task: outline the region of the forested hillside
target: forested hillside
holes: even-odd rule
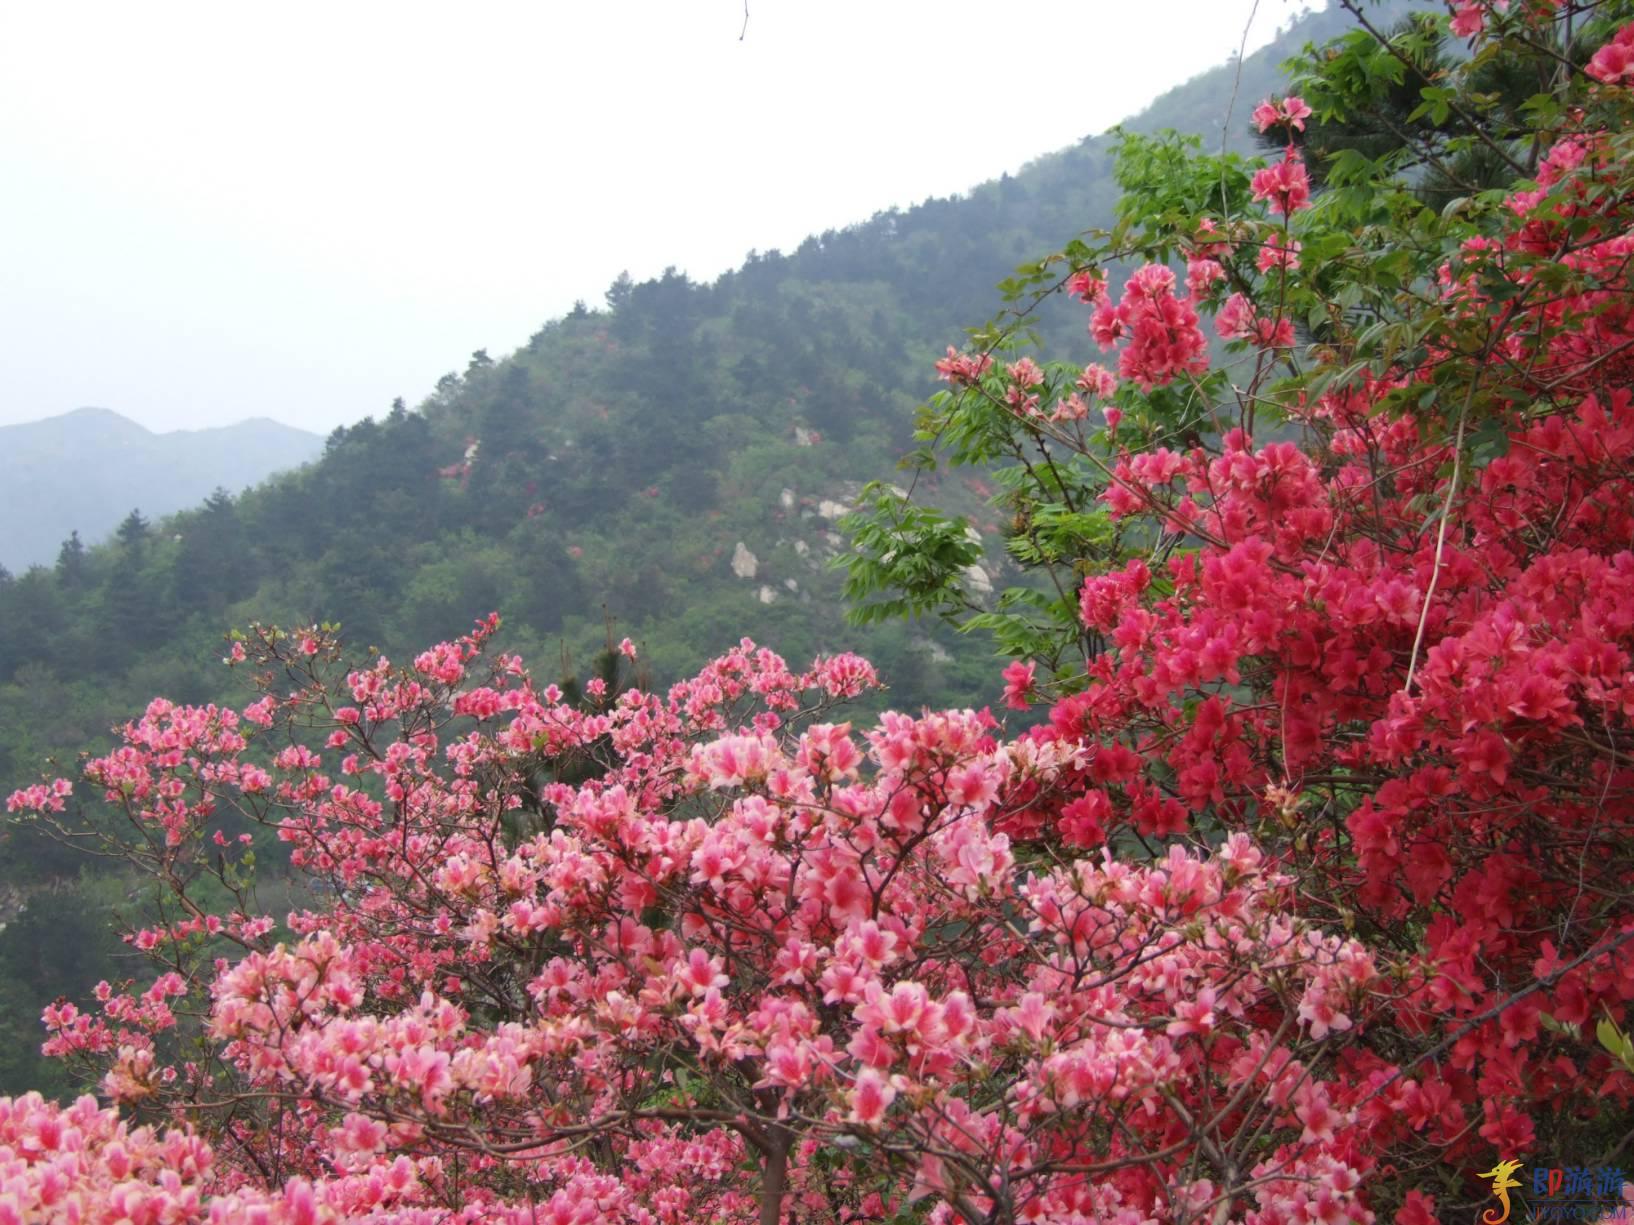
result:
[[[46,757],[78,753],[155,691],[192,703],[241,692],[219,663],[223,631],[250,622],[338,622],[348,643],[396,652],[457,634],[490,609],[503,613],[505,649],[582,672],[608,631],[635,639],[657,680],[678,676],[747,633],[797,661],[819,650],[861,649],[880,666],[892,706],[981,705],[998,696],[991,646],[935,626],[848,627],[832,562],[843,545],[836,524],[866,480],[892,479],[894,461],[911,443],[912,409],[935,387],[933,362],[947,344],[995,310],[995,282],[1086,228],[1111,219],[1111,139],[1098,136],[958,198],[933,200],[807,239],[795,252],[751,253],[740,268],[705,286],[673,272],[641,284],[620,276],[602,302],[545,324],[524,349],[498,361],[479,351],[415,409],[400,402],[331,435],[319,461],[234,498],[223,493],[158,525],[129,520],[114,541],[0,583],[0,781],[5,791],[36,779]],[[109,907],[131,901],[121,878],[85,876],[75,856],[13,830],[0,877],[0,1090],[61,1087],[59,1070],[35,1059],[41,1003],[122,971],[108,944]],[[1214,141],[1229,110],[1234,144],[1247,146],[1252,105],[1273,89],[1279,61],[1343,24],[1337,15],[1310,16],[1265,51],[1173,90],[1129,126],[1205,130]],[[1003,527],[981,511],[990,490],[973,476],[937,492],[941,503],[969,508],[989,547],[987,563],[967,576],[978,598],[1000,579]],[[1086,349],[1081,322],[1043,316],[1039,325]]]

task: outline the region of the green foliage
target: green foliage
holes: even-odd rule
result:
[[[44,1058],[39,1052],[43,1036],[38,1020],[41,1005],[59,998],[82,998],[88,987],[101,980],[118,981],[126,971],[127,959],[114,937],[114,914],[128,903],[124,876],[88,874],[58,878],[43,888],[12,892],[0,948],[0,1083],[38,1089],[48,1096],[69,1099],[85,1089],[60,1062]]]
[[[980,540],[963,517],[952,517],[936,509],[914,505],[899,491],[876,482],[865,488],[863,501],[867,511],[840,521],[850,538],[852,553],[846,560],[847,575],[844,590],[857,624],[867,624],[893,617],[939,614],[977,606],[965,591],[966,572],[984,556]]]
[[[1596,1033],[1600,1045],[1626,1068],[1629,1072],[1634,1073],[1634,1039],[1620,1029],[1612,1018],[1606,1017],[1598,1022]]]

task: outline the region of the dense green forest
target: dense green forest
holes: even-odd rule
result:
[[[847,625],[834,560],[845,545],[836,526],[866,480],[889,479],[911,440],[913,408],[933,389],[935,356],[996,308],[995,282],[1087,227],[1108,222],[1114,200],[1110,137],[1098,136],[961,196],[883,212],[866,223],[808,238],[795,252],[751,253],[741,267],[706,286],[672,271],[642,284],[621,275],[600,303],[547,323],[523,349],[499,361],[478,351],[416,408],[402,403],[333,433],[320,460],[236,497],[220,491],[197,508],[153,524],[134,512],[105,547],[66,542],[55,565],[0,578],[0,783],[6,791],[38,777],[48,757],[68,763],[156,692],[187,703],[237,698],[236,678],[219,664],[223,631],[248,622],[340,622],[347,642],[396,655],[457,634],[490,609],[504,614],[506,648],[569,673],[588,665],[608,632],[633,638],[657,681],[680,675],[746,633],[796,661],[822,650],[858,649],[879,664],[893,705],[985,705],[1000,689],[990,645],[935,624]],[[7,831],[0,887],[0,1091],[66,1091],[59,1072],[36,1057],[41,1004],[122,972],[112,915],[139,902],[125,883],[22,829]],[[1248,112],[1273,86],[1281,60],[1342,27],[1339,14],[1307,16],[1266,50],[1174,89],[1128,126],[1219,134],[1229,112],[1233,144],[1248,146]],[[991,490],[976,476],[925,476],[940,504],[968,509],[981,529],[988,560],[968,577],[975,597],[1002,583],[1004,526],[985,505]],[[1043,313],[1037,326],[1088,353],[1081,312]]]

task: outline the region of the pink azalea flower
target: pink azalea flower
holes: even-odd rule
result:
[[[1076,381],[1076,386],[1083,392],[1105,399],[1111,398],[1117,392],[1117,383],[1116,376],[1098,364],[1092,363],[1085,367],[1082,373]]]
[[[1282,161],[1263,168],[1255,173],[1251,181],[1251,194],[1255,200],[1267,203],[1274,211],[1286,216],[1310,206],[1310,185],[1304,164],[1291,149]]]
[[[1258,131],[1263,133],[1276,126],[1284,125],[1294,130],[1305,130],[1305,120],[1313,114],[1311,108],[1298,95],[1291,95],[1283,99],[1266,99],[1253,110],[1251,118]]]
[[[885,1113],[897,1096],[897,1091],[885,1076],[871,1068],[866,1068],[859,1072],[854,1082],[850,1120],[865,1127],[876,1128],[883,1120]]]
[[[1610,42],[1598,49],[1584,70],[1588,75],[1606,84],[1621,85],[1634,85],[1634,23],[1622,27]]]
[[[1003,674],[1005,682],[1004,699],[1006,706],[1011,709],[1024,710],[1030,706],[1030,698],[1034,689],[1036,665],[1033,661],[1024,662],[1016,661],[1005,668]]]
[[[1453,35],[1462,38],[1472,38],[1484,29],[1486,16],[1484,5],[1480,3],[1462,3],[1455,9],[1450,22],[1450,29]]]

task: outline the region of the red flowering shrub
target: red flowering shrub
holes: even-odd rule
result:
[[[1365,56],[1409,55],[1361,37],[1318,59],[1301,97],[1266,101],[1254,119],[1296,141],[1268,168],[1185,154],[1180,144],[1131,140],[1124,147],[1125,223],[1097,245],[1080,241],[1031,275],[1047,291],[1104,279],[1106,266],[1134,257],[1126,301],[1185,263],[1188,317],[1213,316],[1228,353],[1202,375],[1172,360],[1155,367],[1105,304],[1088,316],[1091,340],[1117,352],[1122,376],[1101,429],[1058,407],[1079,398],[1080,365],[1037,362],[1028,413],[1004,415],[1006,382],[981,372],[980,359],[1020,344],[996,326],[921,424],[954,464],[1010,456],[1011,556],[1054,583],[1012,591],[971,621],[1029,664],[1006,694],[1048,713],[1030,739],[1077,756],[1048,817],[1036,808],[1014,843],[1133,854],[1245,834],[1297,881],[1297,914],[1360,939],[1377,967],[1368,1009],[1343,1039],[1344,1089],[1335,1100],[1363,1133],[1369,1203],[1421,1221],[1473,1212],[1489,1189],[1472,1175],[1514,1156],[1612,1162],[1623,1147],[1634,1079],[1593,1040],[1597,1019],[1624,1020],[1634,997],[1634,309],[1630,101],[1619,60],[1634,25],[1603,24],[1618,5],[1468,5],[1458,28],[1476,41],[1474,59],[1425,87],[1426,104],[1480,105],[1454,86],[1497,54],[1531,54],[1586,17],[1603,22],[1569,75],[1552,59],[1557,92],[1526,129],[1470,129],[1518,168],[1513,185],[1432,214],[1413,195],[1413,173],[1448,156],[1429,135],[1373,162],[1351,152],[1327,168],[1328,195],[1313,197],[1296,132],[1366,106]],[[871,519],[854,521],[853,595],[888,595],[877,607],[962,613],[963,596],[895,598],[887,550],[909,551],[934,514],[882,494]]]

